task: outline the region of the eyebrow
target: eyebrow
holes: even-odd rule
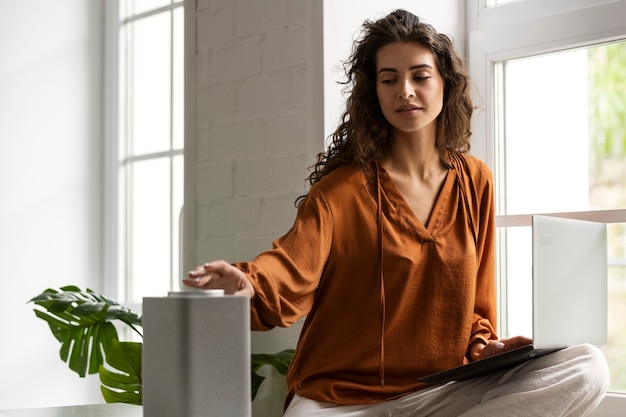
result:
[[[409,67],[409,70],[421,69],[425,68],[432,69],[434,68],[431,65],[427,64],[419,64],[417,65],[413,65]],[[398,72],[398,70],[394,68],[386,67],[382,67],[384,68],[379,69],[378,74],[382,73],[383,72]]]

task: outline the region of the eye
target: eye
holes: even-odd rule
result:
[[[397,80],[394,78],[389,78],[387,79],[382,79],[380,82],[383,84],[392,84]]]
[[[432,77],[425,75],[417,75],[413,77],[415,78],[414,79],[418,81],[425,81]]]

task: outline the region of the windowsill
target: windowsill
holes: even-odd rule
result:
[[[619,223],[626,222],[626,209],[615,209],[613,210],[593,210],[577,212],[545,213],[544,215],[558,217],[600,222],[609,223]],[[520,215],[500,215],[496,216],[496,227],[508,227],[531,226],[532,222],[532,214],[522,214]]]
[[[609,392],[602,401],[598,408],[592,412],[589,416],[592,417],[620,417],[624,415],[624,411],[626,408],[626,395],[622,394],[613,393]]]

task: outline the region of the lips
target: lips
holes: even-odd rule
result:
[[[395,110],[396,113],[409,113],[415,111],[417,111],[421,109],[419,106],[412,104],[406,104],[408,105],[403,105],[399,107],[398,106]]]

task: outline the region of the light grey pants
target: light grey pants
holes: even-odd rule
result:
[[[593,346],[585,344],[561,350],[527,362],[510,369],[466,381],[454,382],[421,390],[396,399],[376,404],[345,406],[319,402],[296,395],[285,412],[284,417],[407,417],[506,416],[510,417],[523,416],[557,417],[562,416],[584,416],[597,407],[608,387],[609,373],[605,357],[601,351]]]

